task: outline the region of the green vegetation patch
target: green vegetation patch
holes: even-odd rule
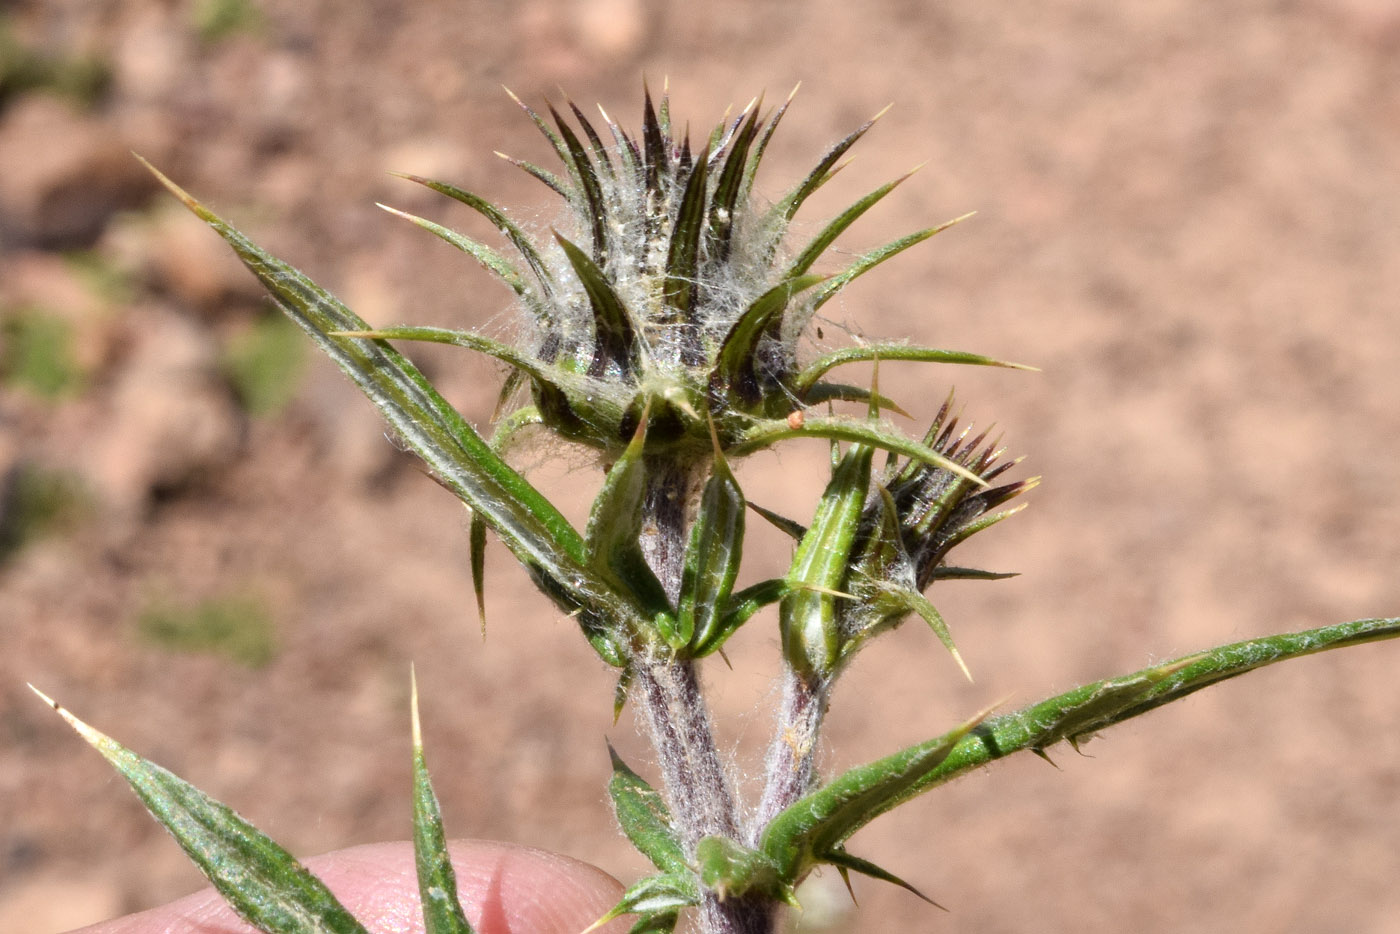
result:
[[[90,107],[99,101],[111,82],[111,69],[107,62],[96,56],[79,54],[54,54],[24,45],[15,35],[7,17],[0,16],[0,108],[21,93],[33,91],[49,91],[85,107]]]
[[[0,491],[0,564],[6,562],[26,546],[42,536],[70,532],[90,513],[93,502],[91,492],[80,477],[68,471],[49,469],[30,464],[22,464],[9,472]]]
[[[55,401],[75,394],[82,388],[83,376],[74,352],[74,338],[72,326],[60,316],[36,307],[22,307],[8,310],[0,310],[0,381],[7,385],[21,387],[43,398]]]
[[[305,343],[298,327],[281,315],[259,319],[250,329],[231,339],[226,345],[223,358],[224,372],[245,410],[256,416],[276,415],[293,399],[299,387],[305,363]]]
[[[263,13],[252,0],[194,0],[190,13],[191,24],[201,41],[212,44],[240,33],[254,33],[261,29],[263,22]]]
[[[159,601],[146,608],[138,617],[137,626],[140,636],[151,644],[170,651],[216,654],[249,668],[256,668],[268,664],[276,655],[276,627],[270,611],[263,600],[252,594],[238,593],[208,598],[191,604]]]

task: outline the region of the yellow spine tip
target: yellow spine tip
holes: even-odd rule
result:
[[[102,744],[109,740],[105,735],[83,722],[52,698],[41,691],[30,682],[29,687],[36,695],[53,709],[88,743],[100,749]]]
[[[410,697],[412,741],[415,752],[421,752],[423,747],[421,731],[421,727],[415,669],[412,663],[410,663]]]

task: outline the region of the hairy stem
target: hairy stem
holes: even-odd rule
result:
[[[786,669],[784,677],[783,694],[775,730],[766,759],[764,788],[758,809],[748,830],[749,844],[755,846],[765,826],[779,813],[797,800],[809,790],[814,779],[814,760],[820,729],[828,703],[828,683],[811,683],[790,669]]]
[[[692,660],[638,659],[633,692],[655,747],[673,817],[685,848],[690,852],[704,835],[718,835],[740,840],[738,813],[727,775],[720,761],[706,705]],[[648,561],[674,603],[678,599],[686,544],[686,510],[695,479],[689,470],[669,459],[654,458],[647,464],[648,485],[641,545]],[[700,908],[701,930],[706,934],[771,934],[774,915],[773,904],[749,899],[720,900],[711,892],[704,892]]]

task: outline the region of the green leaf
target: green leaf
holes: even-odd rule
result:
[[[1079,743],[1097,732],[1219,682],[1279,662],[1337,648],[1400,637],[1400,618],[1359,620],[1305,631],[1241,641],[1145,668],[1130,675],[1088,684],[1010,714],[989,719],[956,746],[947,758],[883,807],[887,809],[972,769],[1020,750],[1041,751],[1061,741]]]
[[[663,291],[664,302],[672,311],[674,320],[687,323],[692,317],[700,256],[700,239],[704,228],[707,192],[708,164],[708,150],[703,150],[696,160],[683,194],[670,240]]]
[[[647,484],[646,463],[644,455],[648,413],[644,412],[631,442],[609,471],[591,509],[586,534],[589,567],[638,600],[672,648],[685,644],[678,640],[674,629],[675,617],[664,588],[645,559],[640,542],[645,514],[644,505]]]
[[[570,99],[567,103],[576,119],[588,138],[591,151],[592,161],[595,167],[610,177],[614,177],[613,165],[607,149],[599,135],[584,114]]]
[[[497,153],[502,158],[538,180],[562,197],[572,205],[576,200],[576,189],[553,173],[527,161]]]
[[[534,125],[554,149],[554,154],[559,155],[559,160],[570,169],[574,169],[573,156],[560,138],[559,133],[555,133],[533,107],[515,96],[515,92],[505,87],[505,92],[529,117]]]
[[[793,89],[783,104],[779,106],[765,122],[763,129],[752,146],[746,163],[740,192],[736,200],[737,204],[746,203],[750,195],[755,178],[768,144],[796,94],[800,84],[793,87]]]
[[[564,251],[587,294],[594,313],[595,341],[601,353],[595,355],[593,376],[601,376],[601,366],[608,361],[616,363],[625,375],[631,374],[641,362],[644,348],[631,314],[599,266],[575,245],[556,232],[554,236]]]
[[[672,934],[679,919],[679,910],[673,911],[663,911],[641,915],[629,930],[628,934]]]
[[[813,304],[813,310],[820,307],[836,295],[849,283],[871,269],[911,247],[973,216],[974,211],[939,225],[915,232],[862,255],[842,272],[830,278],[816,294]]]
[[[662,174],[669,174],[670,162],[667,151],[669,125],[664,128],[654,109],[649,91],[644,80],[643,141],[645,157],[645,186],[647,191],[659,191],[659,180]],[[667,102],[663,96],[662,102],[664,114]]]
[[[792,217],[806,199],[831,177],[835,164],[874,124],[888,109],[888,107],[833,146],[822,158],[817,165],[802,182],[781,199],[771,210],[773,216],[784,223]]]
[[[954,643],[947,625],[939,612],[926,597],[914,590],[895,586],[888,586],[880,588],[880,597],[897,605],[905,612],[911,612],[923,619],[949,652],[969,682],[973,680],[971,673]]]
[[[791,537],[796,541],[800,541],[807,532],[807,527],[798,522],[749,501],[747,505],[776,528]]]
[[[644,921],[656,915],[662,920],[669,916],[678,914],[681,909],[697,905],[700,899],[700,894],[694,873],[687,869],[682,872],[645,877],[628,888],[614,907],[582,932],[586,934],[624,914],[639,914]],[[648,931],[668,930],[649,921],[647,926],[634,927],[633,930]]]
[[[811,386],[801,397],[802,403],[807,406],[816,406],[829,402],[840,401],[864,403],[868,406],[872,405],[883,411],[890,411],[907,418],[913,416],[892,399],[865,387],[821,381]]]
[[[365,929],[336,899],[329,889],[290,854],[230,809],[168,771],[140,757],[83,722],[31,685],[36,694],[52,707],[125,778],[148,809],[240,916],[266,934],[365,934]]]
[[[708,639],[702,642],[697,639],[693,653],[695,657],[702,657],[719,650],[727,639],[759,610],[780,600],[792,591],[793,586],[783,579],[769,579],[749,586],[730,597],[726,604],[718,625]]]
[[[723,261],[729,257],[734,218],[747,164],[749,149],[757,132],[757,124],[761,98],[750,105],[747,119],[733,138],[718,179],[709,212],[707,253],[715,260]]]
[[[868,764],[848,770],[823,787],[808,794],[775,816],[761,834],[759,849],[777,868],[780,878],[791,885],[800,880],[812,866],[830,857],[851,835],[896,802],[908,797],[908,791],[939,765],[990,711],[984,711],[943,735]]]
[[[827,224],[802,251],[789,267],[786,276],[795,277],[806,273],[816,261],[836,239],[845,230],[870,208],[918,170],[916,169],[878,188],[856,202]]]
[[[845,878],[846,871],[854,871],[873,878],[893,884],[905,889],[924,901],[946,911],[946,908],[930,898],[908,882],[884,869],[866,860],[851,855],[842,848],[838,848],[823,855],[822,860],[839,868]]]
[[[719,628],[741,561],[745,522],[745,500],[737,481],[723,456],[717,450],[710,477],[705,485],[685,556],[678,606],[678,639],[693,647],[710,643]]]
[[[1003,580],[1019,576],[1019,572],[993,572],[979,569],[942,565],[932,570],[931,580]]]
[[[601,262],[606,253],[606,207],[595,167],[589,158],[577,136],[552,106],[548,108],[556,124],[568,153],[566,164],[570,165],[584,195],[584,202],[580,207],[582,217],[589,223],[592,237],[592,254],[596,262]]]
[[[803,398],[816,385],[821,376],[836,366],[854,362],[887,361],[914,361],[991,366],[1036,371],[1034,367],[1002,361],[976,354],[894,342],[881,342],[872,344],[842,348],[823,355],[804,368],[794,379],[792,385],[794,392]]]
[[[555,602],[567,612],[579,612],[579,623],[595,648],[607,657],[616,655],[604,631],[617,622],[637,616],[638,608],[585,568],[584,540],[545,496],[502,460],[410,362],[382,340],[348,340],[332,337],[335,332],[369,331],[365,322],[299,271],[261,250],[239,232],[148,164],[144,163],[171,192],[218,233],[275,298],[280,308],[309,335],[365,393],[405,443],[423,459],[438,480],[486,521]]]
[[[530,267],[540,285],[543,295],[548,296],[553,293],[554,283],[547,267],[534,245],[522,229],[508,218],[503,211],[478,196],[444,182],[429,179],[416,175],[400,173],[390,173],[396,176],[420,184],[465,204],[484,216],[509,239]]]
[[[407,220],[437,236],[441,239],[474,258],[485,268],[497,275],[518,295],[524,298],[529,296],[528,285],[515,267],[496,251],[451,229],[416,215],[402,211],[381,203],[375,204],[384,211]]]
[[[601,381],[594,377],[573,372],[563,366],[547,364],[506,344],[473,332],[424,326],[393,326],[384,328],[332,331],[330,337],[385,341],[402,340],[447,344],[481,352],[515,368],[514,372],[526,374],[538,392],[547,398],[565,406],[571,414],[587,425],[617,425],[621,419],[622,411]],[[530,408],[531,424],[544,421],[537,408]]]
[[[865,419],[834,417],[806,417],[798,427],[785,420],[760,420],[732,441],[726,449],[728,453],[738,456],[769,447],[781,440],[800,437],[812,437],[863,444],[900,454],[917,461],[948,470],[984,488],[987,484],[973,472],[925,444]]]
[[[455,872],[451,863],[438,800],[432,787],[423,748],[416,679],[411,673],[411,715],[413,751],[414,844],[415,860],[426,934],[473,934],[472,927],[464,915],[458,896]]]
[[[468,505],[470,515],[469,528],[469,559],[472,582],[483,638],[486,632],[486,615],[484,589],[486,534],[487,525]],[[491,449],[503,458],[518,433],[527,426],[541,424],[542,418],[538,410],[530,405],[516,410],[497,425],[489,442]],[[516,375],[522,371],[515,370]]]
[[[726,837],[712,835],[702,838],[696,845],[695,861],[703,884],[715,892],[720,900],[741,897],[754,891],[770,898],[778,898],[795,905],[792,880],[781,875],[778,866],[762,852],[742,845]]]
[[[534,358],[518,351],[512,346],[473,332],[426,326],[401,325],[379,328],[348,329],[329,332],[332,337],[352,339],[385,341],[398,340],[445,344],[478,351],[510,365],[524,372],[532,378],[548,381],[551,377],[551,369]]]
[[[840,657],[841,638],[836,619],[835,599],[829,592],[840,588],[848,570],[865,500],[869,492],[873,448],[856,444],[842,457],[822,495],[811,525],[799,543],[785,579],[794,590],[782,600],[780,626],[783,654],[788,665],[803,676],[830,676]]]
[[[630,841],[663,873],[682,874],[688,871],[688,862],[683,848],[675,833],[669,811],[661,794],[627,766],[609,743],[608,748],[613,770],[608,789],[619,825]]]
[[[754,370],[754,364],[759,343],[785,311],[790,301],[798,294],[823,280],[822,276],[806,275],[787,279],[755,299],[733,324],[722,342],[710,380],[712,389],[717,392],[728,392],[751,404],[758,399],[760,391]]]

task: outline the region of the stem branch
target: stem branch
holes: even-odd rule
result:
[[[720,835],[739,842],[740,836],[738,813],[727,775],[721,762],[694,662],[669,658],[634,659],[636,670],[634,688],[638,709],[645,719],[659,762],[673,818],[686,850],[693,854],[696,843],[706,835]],[[673,603],[677,601],[683,572],[686,541],[686,510],[694,478],[690,470],[670,459],[652,458],[647,465],[648,485],[641,545],[647,559]],[[766,901],[742,898],[721,901],[713,892],[705,891],[700,906],[700,930],[706,934],[772,934],[775,907]]]

